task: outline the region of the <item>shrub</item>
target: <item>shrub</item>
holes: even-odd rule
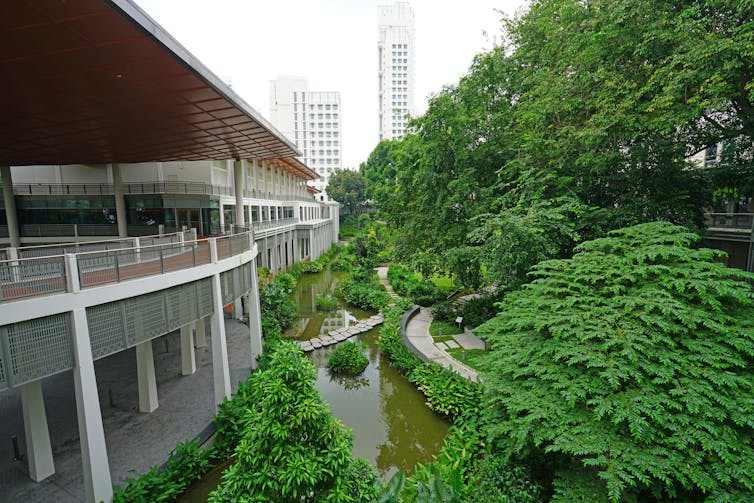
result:
[[[125,478],[126,487],[114,486],[113,503],[149,503],[157,501],[168,502],[175,501],[188,487],[193,481],[198,480],[211,469],[210,457],[213,452],[209,449],[200,449],[196,441],[187,441],[177,445],[170,455],[163,471],[156,466],[146,473],[136,478]]]
[[[538,503],[546,501],[541,485],[532,480],[526,468],[522,466],[512,466],[503,458],[488,454],[480,463],[476,476],[478,483],[469,491],[471,503]]]
[[[336,347],[331,354],[328,360],[327,366],[331,372],[336,374],[359,375],[364,371],[368,364],[369,360],[363,353],[365,346],[362,344],[360,345],[353,342],[346,342]]]
[[[405,267],[400,265],[392,264],[388,270],[388,279],[396,292],[400,295],[407,298],[413,302],[424,306],[428,306],[442,298],[442,294],[431,281],[428,281],[417,278],[415,274]]]
[[[362,462],[357,465],[351,455],[352,442],[350,432],[337,420],[333,418],[314,385],[316,371],[296,345],[283,340],[275,346],[268,369],[251,374],[249,378],[249,405],[244,416],[244,422],[248,425],[236,450],[237,461],[223,473],[221,486],[211,493],[209,502],[254,501],[288,502],[293,501],[331,501],[352,502],[356,494],[369,494],[373,489],[373,478],[369,477]]]
[[[318,294],[316,297],[316,307],[321,310],[325,311],[329,311],[336,310],[339,306],[337,299],[332,296],[327,295],[323,296]]]
[[[455,300],[446,300],[432,305],[431,311],[434,320],[448,322],[455,322],[456,317],[461,316],[461,313],[460,307]]]
[[[375,274],[361,269],[357,269],[340,283],[339,293],[348,304],[364,309],[378,311],[387,305],[389,298],[386,292],[379,289],[380,284]]]
[[[431,363],[425,363],[414,368],[408,377],[426,397],[428,406],[435,411],[450,417],[458,417],[469,414],[477,416],[481,402],[483,390],[480,384],[469,381],[458,374],[437,364]]]
[[[471,298],[461,305],[459,316],[463,316],[463,322],[464,326],[472,327],[476,327],[493,318],[500,310],[495,306],[500,299],[502,292],[485,293],[479,297]]]
[[[385,320],[380,331],[379,340],[379,345],[382,351],[386,353],[393,367],[397,368],[401,373],[407,376],[418,366],[422,364],[421,360],[408,348],[404,344],[401,337],[400,328],[400,321],[405,311],[410,308],[411,304],[405,300],[401,300],[400,302],[384,311]]]
[[[660,221],[612,231],[607,237],[579,244],[573,259],[543,261],[532,270],[533,281],[504,297],[499,315],[478,329],[492,345],[484,377],[490,439],[501,444],[510,456],[538,450],[546,452],[556,478],[552,486],[562,502],[575,487],[592,494],[589,500],[634,501],[677,499],[681,501],[747,501],[754,490],[754,400],[754,297],[750,283],[754,275],[718,263],[723,252],[695,247],[700,238],[686,229]]]

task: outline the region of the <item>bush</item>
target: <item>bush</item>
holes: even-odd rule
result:
[[[349,304],[362,309],[378,311],[385,307],[389,300],[389,296],[379,288],[380,284],[375,274],[360,268],[357,269],[340,283],[339,293],[345,301]]]
[[[297,346],[284,340],[276,345],[268,368],[252,374],[249,378],[249,405],[242,420],[248,425],[236,450],[236,462],[223,473],[221,486],[211,493],[209,502],[256,501],[330,501],[353,502],[355,495],[372,493],[374,478],[369,476],[362,461],[356,463],[351,454],[352,442],[350,432],[337,420],[333,418],[314,385],[316,371]]]
[[[545,452],[556,478],[552,485],[561,502],[577,487],[591,494],[590,500],[623,501],[749,501],[754,490],[754,400],[754,298],[750,282],[754,275],[718,263],[723,252],[696,247],[700,237],[683,228],[659,221],[612,231],[607,237],[579,244],[572,259],[543,261],[532,269],[532,282],[505,296],[498,316],[478,329],[492,345],[484,377],[490,440],[504,446],[505,455],[522,455],[534,451]]]
[[[405,346],[401,337],[400,326],[400,321],[405,311],[412,306],[408,301],[402,300],[396,305],[391,307],[384,311],[385,320],[380,331],[379,340],[379,345],[382,351],[386,353],[392,366],[398,369],[403,375],[408,376],[418,366],[423,363],[410,349]]]
[[[463,316],[463,322],[464,326],[472,327],[476,327],[493,318],[499,312],[499,308],[495,306],[500,299],[502,292],[485,293],[479,297],[472,298],[466,301],[460,308],[460,312],[459,316]]]
[[[458,316],[462,316],[460,307],[455,300],[446,300],[432,305],[431,312],[434,320],[448,322],[455,322],[455,320]]]
[[[195,441],[187,441],[177,445],[170,455],[164,470],[160,471],[158,466],[154,466],[150,471],[136,478],[125,478],[126,487],[114,486],[113,503],[149,503],[157,501],[168,502],[175,501],[188,487],[193,481],[197,480],[207,473],[211,467],[210,458],[212,454],[212,449],[200,449]]]
[[[328,360],[327,366],[331,372],[336,374],[357,375],[361,374],[365,369],[369,362],[368,358],[362,353],[365,348],[364,344],[357,344],[353,342],[346,342],[336,347],[331,354]]]
[[[323,296],[318,294],[316,297],[316,306],[319,310],[328,311],[336,310],[339,306],[337,299],[332,296],[327,295]]]
[[[511,466],[505,459],[492,455],[488,455],[480,462],[476,477],[478,483],[470,492],[470,502],[475,503],[540,503],[546,500],[541,486],[532,479],[524,466]]]
[[[432,282],[417,278],[415,274],[405,267],[400,265],[392,264],[388,270],[388,279],[396,293],[407,298],[418,305],[428,306],[441,299],[443,295]]]
[[[470,414],[478,416],[480,404],[482,399],[483,389],[480,384],[469,381],[458,374],[437,364],[431,363],[425,363],[412,370],[409,378],[426,397],[428,406],[433,410],[452,418]]]

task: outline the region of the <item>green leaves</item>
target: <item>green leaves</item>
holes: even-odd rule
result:
[[[368,358],[362,353],[365,348],[364,344],[358,344],[349,341],[339,345],[331,354],[328,360],[327,366],[331,372],[336,374],[359,375],[365,370],[369,362]]]
[[[611,501],[649,491],[660,494],[723,494],[734,500],[754,489],[754,482],[745,473],[754,471],[752,432],[754,377],[754,295],[744,279],[753,280],[753,275],[724,267],[710,250],[692,248],[699,236],[665,222],[653,222],[612,232],[608,237],[581,244],[572,259],[547,261],[533,267],[532,282],[504,297],[497,317],[478,328],[492,346],[485,377],[491,436],[513,454],[536,448],[573,457],[572,465],[563,472],[569,477],[586,478],[582,484],[594,485],[597,475]]]
[[[295,345],[289,342],[281,342],[276,345],[267,368],[251,375],[248,381],[245,420],[246,427],[242,438],[235,451],[238,460],[223,475],[223,484],[209,496],[212,502],[238,501],[311,502],[319,501],[352,502],[357,495],[362,498],[374,494],[374,475],[360,463],[356,463],[351,456],[351,436],[341,423],[333,418],[314,386],[316,371]]]

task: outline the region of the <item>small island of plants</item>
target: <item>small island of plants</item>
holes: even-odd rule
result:
[[[368,364],[369,360],[363,353],[364,345],[351,342],[345,342],[337,347],[332,353],[329,358],[327,366],[331,373],[349,375],[359,375],[364,371]]]

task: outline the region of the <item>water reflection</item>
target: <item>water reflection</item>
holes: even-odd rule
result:
[[[439,452],[449,424],[425,406],[423,397],[408,380],[398,373],[381,354],[377,342],[379,327],[353,338],[354,342],[363,341],[366,345],[365,353],[370,362],[364,372],[358,377],[332,377],[325,365],[335,345],[309,353],[310,359],[317,369],[318,375],[316,385],[335,416],[354,432],[354,454],[370,461],[381,477],[388,478],[399,468],[410,474],[417,463],[426,463]],[[342,307],[337,311],[325,313],[316,311],[316,295],[332,295],[344,274],[324,271],[320,274],[303,276],[295,294],[301,319],[293,336],[300,339],[308,339],[341,327],[347,322],[347,311]],[[353,310],[351,315],[362,320],[374,313]]]
[[[316,296],[334,296],[340,280],[345,273],[333,272],[328,269],[320,273],[304,275],[299,279],[294,297],[298,307],[299,317],[292,328],[285,332],[287,336],[300,340],[307,340],[324,336],[332,331],[349,326],[359,320],[365,318],[372,314],[356,309],[347,309],[340,301],[338,309],[329,311],[319,310],[316,305]]]

